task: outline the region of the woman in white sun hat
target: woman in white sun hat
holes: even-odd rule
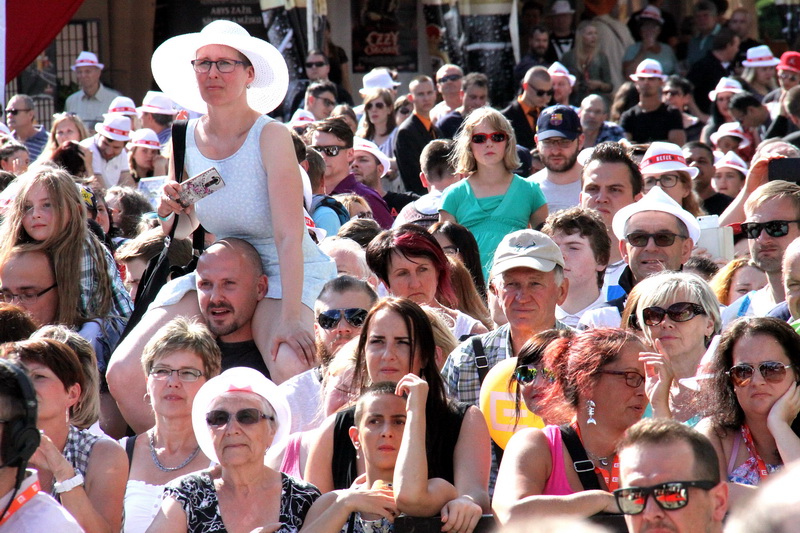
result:
[[[778,87],[776,79],[776,67],[780,62],[779,58],[774,57],[770,49],[767,45],[761,45],[747,49],[747,59],[742,62],[744,69],[741,77],[744,81],[743,88],[749,91],[761,101],[770,92]]]
[[[131,141],[127,144],[128,158],[132,178],[138,184],[140,179],[144,177],[162,176],[167,175],[168,169],[168,161],[160,153],[160,143],[157,134],[152,129],[146,128],[141,128],[131,133]]]
[[[700,206],[699,201],[693,189],[692,179],[698,175],[699,169],[687,165],[686,160],[680,147],[674,144],[665,142],[653,142],[645,153],[639,165],[644,181],[644,188],[643,192],[648,193],[654,186],[660,186],[664,192],[694,216],[706,215]]]
[[[715,190],[732,198],[735,198],[744,186],[745,178],[749,168],[743,159],[737,155],[735,151],[730,151],[714,164],[716,172],[712,180],[712,185]]]
[[[749,147],[751,143],[744,131],[740,123],[736,122],[730,122],[721,125],[719,129],[714,133],[710,135],[711,142],[715,149],[723,155],[732,152],[738,152],[738,150]]]
[[[741,83],[733,78],[724,77],[719,80],[714,90],[709,92],[709,98],[713,104],[711,110],[711,116],[701,134],[701,141],[710,145],[710,135],[715,132],[722,124],[735,121],[728,107],[730,100],[734,95],[743,91]]]
[[[184,207],[178,203],[180,188],[172,168],[157,209],[165,233],[171,229],[176,215],[180,215],[176,237],[185,237],[201,224],[219,239],[232,236],[245,239],[257,249],[269,281],[268,296],[259,302],[252,321],[260,326],[253,329],[256,343],[275,381],[280,382],[310,367],[314,356],[313,303],[325,282],[336,275],[336,265],[317,248],[304,228],[302,181],[288,128],[264,115],[282,103],[288,84],[288,69],[280,52],[267,42],[249,35],[245,29],[230,21],[216,20],[199,32],[172,37],[155,50],[151,64],[154,77],[161,90],[181,107],[203,114],[201,118],[188,122],[184,179],[198,174],[212,167],[217,168],[226,186],[192,206]],[[185,294],[194,289],[194,275],[188,275],[165,287],[156,302],[162,305],[182,304],[175,311],[199,314],[196,299]],[[146,340],[150,332],[146,317],[140,325],[149,329],[137,330],[137,335]],[[138,347],[127,345],[126,350]]]

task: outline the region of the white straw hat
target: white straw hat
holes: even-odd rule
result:
[[[767,45],[760,45],[758,46],[752,47],[747,50],[747,59],[741,62],[744,67],[769,67],[778,65],[781,61],[773,55],[770,49]]]
[[[102,70],[104,68],[104,64],[100,63],[99,62],[96,54],[86,51],[82,51],[76,59],[74,63],[70,68],[74,71],[79,67],[83,67],[87,66],[94,67],[98,68]]]
[[[182,107],[200,113],[207,113],[207,106],[201,97],[195,72],[190,62],[196,58],[196,51],[203,46],[214,44],[232,47],[242,53],[252,64],[255,71],[255,78],[247,92],[247,101],[252,108],[260,113],[265,114],[276,108],[283,100],[287,91],[289,78],[286,63],[279,51],[268,42],[251,36],[244,28],[233,22],[225,20],[216,20],[207,25],[198,33],[185,34],[168,39],[156,49],[150,62],[155,81],[166,95]]]
[[[131,141],[125,146],[129,150],[135,147],[139,147],[160,150],[161,144],[156,133],[152,129],[146,128],[142,128],[130,133]]]
[[[709,92],[709,98],[712,102],[715,101],[718,94],[726,92],[737,93],[744,92],[740,82],[730,77],[721,77],[714,90]]]
[[[568,77],[570,84],[570,86],[574,86],[576,79],[575,75],[570,74],[566,67],[562,64],[556,61],[547,69],[551,77]]]
[[[739,122],[729,122],[721,125],[718,130],[710,135],[710,139],[716,147],[719,139],[724,136],[730,136],[739,138],[741,141],[739,148],[744,148],[749,147],[750,143]]]
[[[207,381],[200,389],[195,396],[192,407],[192,424],[196,439],[202,451],[207,457],[215,462],[219,462],[211,435],[211,431],[206,422],[206,415],[213,401],[224,393],[232,392],[253,393],[258,395],[267,400],[275,412],[277,429],[270,448],[279,447],[288,438],[291,427],[291,414],[289,405],[283,393],[278,386],[257,370],[246,367],[234,367]]]
[[[637,82],[639,78],[660,78],[663,82],[668,78],[663,73],[663,69],[661,63],[654,59],[645,59],[637,66],[635,74],[630,75],[630,79]]]
[[[388,70],[384,68],[376,68],[364,75],[362,82],[363,88],[358,91],[364,97],[370,90],[378,88],[383,88],[389,90],[395,89],[401,83],[395,82]]]
[[[639,165],[640,171],[644,174],[662,174],[670,172],[687,172],[691,178],[695,178],[699,173],[699,169],[695,167],[691,167],[687,165],[686,160],[681,149],[678,145],[672,143],[656,141],[650,144]]]
[[[163,93],[158,91],[148,91],[143,100],[143,105],[137,108],[137,113],[148,113],[168,115],[176,115],[178,111],[174,109],[174,105],[171,99]]]
[[[376,144],[368,140],[358,137],[354,137],[353,151],[364,151],[369,153],[375,157],[383,167],[383,172],[380,177],[386,176],[390,169],[390,159],[380,150]]]
[[[700,226],[695,217],[683,208],[658,186],[653,188],[638,201],[624,207],[617,212],[612,221],[612,228],[615,235],[620,241],[625,241],[625,227],[628,220],[635,214],[648,211],[664,212],[673,215],[684,223],[693,242],[697,244],[700,234]]]
[[[137,116],[135,105],[132,99],[124,96],[119,96],[114,98],[109,106],[108,111],[109,114],[115,113],[130,116]]]
[[[714,164],[714,165],[717,170],[724,168],[729,168],[737,170],[746,175],[749,170],[748,164],[734,151],[730,151]]]
[[[131,119],[125,115],[115,114],[104,114],[104,122],[95,124],[95,131],[99,134],[113,141],[130,141]]]

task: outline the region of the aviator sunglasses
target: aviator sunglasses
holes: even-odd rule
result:
[[[538,368],[534,364],[522,365],[515,368],[514,377],[521,385],[526,385],[536,381],[537,377],[539,377],[549,383],[554,383],[556,378],[554,373],[550,370],[545,368]]]
[[[318,315],[317,320],[318,324],[324,329],[329,330],[336,328],[342,318],[343,318],[352,326],[356,328],[362,327],[369,312],[362,308],[348,308],[346,309],[330,309],[322,312]]]
[[[689,302],[679,302],[671,305],[666,309],[656,306],[648,307],[644,309],[642,313],[645,324],[649,326],[656,326],[662,322],[667,315],[674,322],[686,322],[698,315],[705,315],[706,312],[702,306],[698,304]]]
[[[255,408],[245,408],[233,413],[223,410],[212,410],[206,414],[206,421],[208,426],[213,427],[219,427],[228,424],[233,416],[240,425],[253,425],[257,423],[261,420],[270,420],[274,421],[274,416],[267,415]]]
[[[481,144],[485,143],[489,139],[495,143],[500,143],[505,141],[508,139],[508,135],[504,132],[493,132],[488,134],[480,133],[472,134],[471,141],[476,144]]]
[[[758,364],[758,369],[765,381],[769,383],[779,383],[783,381],[787,373],[787,369],[793,366],[774,361],[765,361]],[[750,383],[755,373],[756,368],[752,365],[743,363],[734,366],[726,373],[730,378],[733,384],[738,387],[744,387]]]
[[[718,483],[711,481],[673,481],[647,487],[633,487],[614,490],[614,496],[621,512],[627,515],[636,515],[642,513],[646,506],[648,497],[652,496],[660,508],[666,511],[681,509],[689,504],[689,488],[697,488],[707,491],[715,487]]]

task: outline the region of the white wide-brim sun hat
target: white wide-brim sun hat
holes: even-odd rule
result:
[[[153,76],[162,91],[181,107],[203,114],[207,113],[207,105],[201,96],[196,77],[191,61],[195,59],[197,50],[203,46],[215,44],[229,46],[244,54],[253,65],[255,72],[255,78],[247,92],[247,99],[249,106],[263,115],[275,109],[283,100],[288,87],[289,77],[287,65],[279,51],[268,42],[251,36],[244,28],[233,22],[225,20],[216,20],[207,25],[200,32],[181,35],[168,39],[157,48],[152,56],[151,65]]]
[[[276,384],[254,369],[246,367],[234,367],[207,381],[200,389],[194,399],[192,407],[192,424],[196,439],[200,448],[206,456],[214,462],[219,463],[211,434],[212,429],[208,427],[206,420],[206,414],[215,399],[228,392],[239,393],[250,393],[258,395],[267,400],[275,412],[277,427],[270,449],[280,449],[288,438],[291,427],[291,414],[290,407],[283,393]]]

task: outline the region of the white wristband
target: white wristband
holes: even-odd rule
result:
[[[77,473],[73,478],[66,480],[62,482],[58,482],[54,483],[53,487],[56,493],[62,493],[70,491],[75,488],[84,484],[84,478],[81,473]]]

